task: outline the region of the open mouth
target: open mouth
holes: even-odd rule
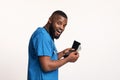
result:
[[[60,29],[56,30],[57,34],[59,34],[59,36],[62,32],[62,30],[58,30]]]

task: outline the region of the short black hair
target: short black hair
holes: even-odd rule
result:
[[[66,14],[64,14],[66,13],[60,10],[56,10],[56,12],[55,10],[51,16],[53,16],[57,14],[62,16],[66,18],[67,20],[68,18]]]

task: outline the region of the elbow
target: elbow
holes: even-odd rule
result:
[[[42,66],[42,70],[45,72],[48,72],[52,70],[47,66],[43,67],[45,66]]]
[[[50,59],[50,57],[41,57],[39,58],[40,64],[41,69],[45,72],[48,72],[56,69],[56,68],[54,64]]]
[[[52,71],[54,69],[49,65],[44,65],[46,64],[42,65],[41,66],[43,71],[46,72]]]

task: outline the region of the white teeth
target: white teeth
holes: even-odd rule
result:
[[[60,33],[63,31],[59,30],[57,31]]]

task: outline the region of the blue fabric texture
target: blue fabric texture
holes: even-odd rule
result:
[[[50,60],[55,60],[59,59],[57,57],[57,52],[54,42],[47,31],[46,32],[45,28],[40,27],[35,30],[35,31],[32,35],[29,42],[29,53],[28,68],[28,80],[58,80],[58,69],[52,71],[46,72],[43,71],[40,64],[39,60],[39,56],[48,56],[52,59]]]

